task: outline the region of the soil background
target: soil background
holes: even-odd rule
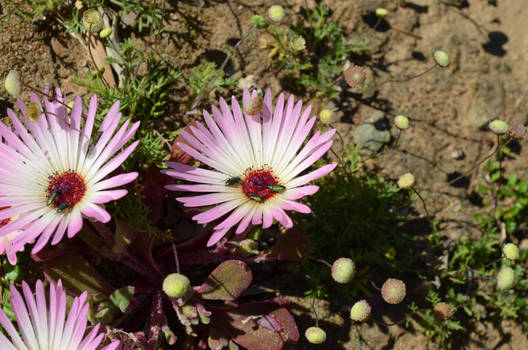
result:
[[[397,7],[397,1],[331,0],[325,2],[334,10],[332,16],[346,32],[362,27],[368,34],[373,76],[378,81],[386,80],[392,75],[397,79],[420,73],[433,65],[432,52],[436,49],[446,50],[452,60],[448,69],[435,69],[422,77],[402,83],[390,83],[382,85],[378,97],[372,105],[360,103],[350,95],[343,94],[336,103],[340,120],[336,125],[345,144],[353,143],[353,134],[357,127],[381,112],[386,122],[399,113],[409,116],[412,127],[398,140],[400,147],[388,149],[372,159],[368,166],[393,180],[405,172],[412,172],[417,178],[418,187],[428,190],[427,202],[429,209],[440,219],[442,232],[451,240],[476,233],[469,223],[479,206],[473,199],[477,180],[482,176],[480,166],[452,185],[449,181],[466,172],[492,151],[494,139],[485,126],[492,119],[498,118],[527,125],[528,59],[528,10],[526,0],[498,0],[494,7],[485,0],[451,1],[409,0],[407,7]],[[253,14],[264,14],[269,5],[279,3],[286,8],[287,16],[296,16],[301,8],[315,6],[314,1],[167,1],[165,11],[165,30],[161,44],[173,67],[180,67],[185,75],[204,58],[221,63],[226,56],[226,45],[232,47],[251,27],[250,19]],[[67,95],[87,93],[72,82],[73,74],[87,74],[91,69],[89,60],[79,42],[66,33],[62,27],[43,18],[31,23],[20,23],[14,15],[9,22],[0,22],[0,76],[5,76],[10,69],[18,70],[28,84],[42,88],[46,86],[60,86]],[[347,314],[350,305],[337,309],[326,301],[319,301],[318,307],[321,325],[327,330],[330,339],[320,347],[307,344],[303,336],[296,349],[437,349],[415,327],[405,328],[401,326],[386,327],[372,322],[352,326]],[[511,322],[496,324],[482,322],[466,332],[459,349],[528,349],[528,339],[519,326]],[[259,37],[253,34],[242,44],[229,61],[225,70],[228,76],[238,79],[252,75],[258,80],[271,71],[267,53],[259,49]],[[418,35],[421,39],[381,27],[373,29],[364,16],[379,7],[387,7],[390,23]],[[514,144],[512,155],[504,163],[507,172],[516,171],[520,177],[528,178],[525,142]],[[309,311],[311,300],[291,296],[292,310],[301,331],[314,324]],[[267,83],[276,95],[283,90],[294,90],[282,81],[279,75],[268,78]],[[174,96],[175,114],[185,111],[189,90],[181,86],[181,96]],[[226,89],[216,89],[200,107],[208,108],[208,103],[225,94]],[[152,45],[151,39],[147,35],[136,38],[139,45]],[[462,210],[456,212],[450,209],[450,204],[460,200]],[[7,2],[0,0],[0,9],[3,17]],[[285,294],[301,295],[286,287]],[[3,115],[9,103],[3,103],[0,111]],[[341,141],[336,140],[333,147],[340,150]],[[416,210],[424,212],[418,201]],[[398,135],[392,130],[394,140]]]

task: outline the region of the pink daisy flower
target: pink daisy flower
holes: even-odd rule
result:
[[[24,246],[26,242],[20,240],[20,236],[23,234],[23,230],[17,230],[4,236],[0,237],[0,255],[6,255],[10,264],[16,265],[17,260],[16,253],[24,250]],[[0,220],[0,228],[16,218],[16,217]],[[0,208],[0,211],[4,209],[8,207],[4,207],[4,208]]]
[[[12,109],[8,109],[8,115],[13,125],[14,130],[0,122],[0,136],[4,139],[0,144],[0,207],[4,207],[0,212],[0,221],[17,217],[0,228],[0,238],[22,229],[23,233],[16,236],[9,242],[17,248],[22,244],[36,240],[32,252],[36,253],[44,247],[52,237],[51,244],[57,244],[67,232],[67,236],[71,238],[83,227],[83,215],[107,223],[111,216],[99,205],[122,197],[128,192],[124,189],[114,189],[134,180],[139,175],[135,172],[118,175],[105,179],[112,171],[118,168],[137,146],[137,140],[120,152],[119,151],[131,138],[139,126],[139,122],[130,126],[129,119],[117,130],[121,115],[118,101],[111,108],[100,126],[97,141],[91,138],[95,119],[97,103],[95,95],[91,98],[86,120],[82,120],[82,101],[80,97],[76,97],[70,115],[62,101],[60,90],[56,90],[57,100],[52,102],[45,98],[43,109],[36,95],[31,95],[31,101],[38,104],[43,112],[38,118],[27,119],[25,104],[19,100],[18,104],[24,118],[24,124],[19,120]]]
[[[165,186],[169,190],[207,193],[201,195],[176,198],[187,207],[214,206],[192,218],[199,223],[208,223],[229,214],[223,221],[214,226],[214,232],[208,242],[208,246],[215,245],[233,226],[238,225],[235,232],[239,234],[245,231],[249,225],[260,225],[264,228],[270,227],[275,219],[288,229],[294,224],[285,211],[292,210],[303,213],[310,213],[310,208],[296,200],[318,191],[318,186],[306,184],[327,174],[335,168],[336,163],[326,165],[305,175],[299,175],[328,151],[332,144],[333,129],[321,134],[318,130],[303,147],[304,142],[315,122],[315,117],[310,117],[311,105],[302,112],[302,101],[295,102],[291,95],[285,104],[284,94],[280,95],[273,111],[271,91],[266,91],[261,108],[255,109],[257,94],[244,89],[242,110],[236,98],[232,96],[231,109],[224,99],[220,99],[220,110],[213,105],[211,116],[207,111],[203,111],[206,127],[199,123],[189,126],[190,132],[182,129],[181,134],[186,142],[177,144],[181,149],[210,168],[204,169],[173,162],[167,162],[168,169],[164,173],[175,178],[190,181],[196,184],[174,184]]]
[[[43,283],[39,280],[36,284],[36,297],[26,282],[22,282],[23,297],[12,284],[10,288],[11,293],[10,302],[13,309],[18,327],[18,331],[0,308],[0,323],[8,337],[0,332],[0,350],[20,350],[37,349],[60,350],[95,350],[104,338],[102,333],[98,334],[99,323],[85,336],[89,306],[86,302],[87,293],[85,292],[79,297],[74,297],[70,310],[66,313],[67,305],[66,294],[62,288],[60,280],[56,287],[51,283],[49,294],[49,305],[47,305]],[[100,350],[115,350],[118,346],[120,341],[115,341]]]

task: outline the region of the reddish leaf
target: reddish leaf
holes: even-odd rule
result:
[[[235,300],[248,288],[252,281],[252,273],[251,271],[244,262],[237,260],[227,260],[221,264],[209,275],[204,283],[199,287],[195,288],[196,292],[201,294],[201,298],[208,300],[220,300],[231,301]]]
[[[172,178],[166,175],[161,173],[160,168],[153,164],[151,164],[147,170],[144,185],[141,191],[141,195],[143,196],[145,204],[151,209],[150,218],[153,222],[157,222],[162,217],[162,206],[163,200],[167,191],[164,186],[173,181]]]
[[[260,253],[255,259],[256,262],[275,260],[280,260],[295,261],[301,259],[308,251],[310,247],[310,243],[307,237],[301,234],[292,231],[288,231],[280,236],[275,244],[269,249]]]
[[[171,156],[170,160],[173,161],[185,164],[189,164],[192,159],[193,158],[189,155],[178,146],[178,143],[184,143],[192,147],[183,137],[180,133],[176,138],[173,143],[171,150]],[[190,126],[196,127],[198,122],[194,121],[187,125],[184,129],[185,131],[194,136],[191,130]]]

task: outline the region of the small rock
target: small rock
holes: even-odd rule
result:
[[[528,250],[528,239],[525,239],[521,240],[521,241],[519,245],[519,249],[524,250]]]
[[[379,151],[384,145],[389,143],[391,139],[390,129],[384,117],[384,113],[378,110],[374,115],[365,122],[356,128],[353,135],[353,139],[356,144],[369,153],[374,153]]]
[[[464,159],[465,155],[463,151],[459,150],[455,150],[451,153],[451,157],[456,160],[460,160]]]

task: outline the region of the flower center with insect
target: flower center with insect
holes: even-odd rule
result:
[[[68,208],[73,208],[83,197],[86,191],[86,186],[83,178],[78,174],[70,170],[69,170],[60,174],[56,174],[49,177],[49,184],[46,192],[47,198],[47,205],[52,206],[57,209],[57,211],[61,212]]]
[[[264,201],[272,197],[279,192],[283,192],[285,188],[278,180],[271,170],[267,168],[262,168],[260,169],[247,171],[242,182],[242,191],[251,199],[258,202]]]

